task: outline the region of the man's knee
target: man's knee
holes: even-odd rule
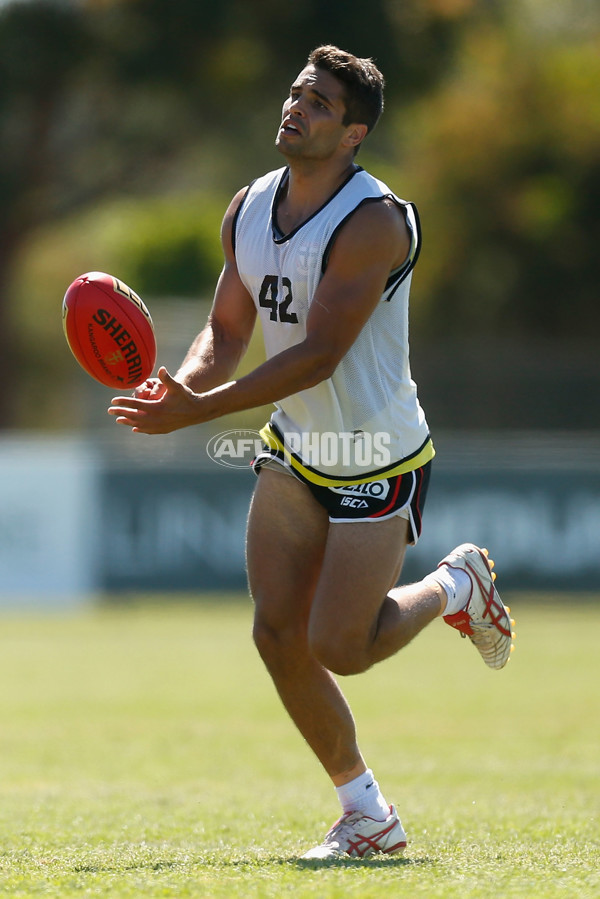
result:
[[[279,667],[284,664],[291,662],[296,656],[306,651],[306,633],[297,626],[286,623],[281,623],[270,621],[256,613],[253,626],[253,640],[261,657],[268,668]]]
[[[334,674],[341,676],[355,675],[363,672],[370,667],[370,663],[363,640],[357,635],[344,633],[338,629],[330,633],[325,632],[311,633],[309,645],[312,654],[322,666]]]

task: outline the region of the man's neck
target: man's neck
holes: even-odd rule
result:
[[[346,161],[335,167],[325,167],[321,163],[316,165],[304,160],[302,161],[290,161],[287,188],[279,203],[278,212],[279,223],[283,230],[287,232],[312,215],[342,186],[355,169],[354,163]]]

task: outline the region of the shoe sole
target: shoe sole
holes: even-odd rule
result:
[[[339,850],[329,849],[325,849],[321,852],[316,851],[322,847],[320,847],[310,850],[301,857],[302,860],[309,860],[318,861],[336,859],[360,859],[378,857],[384,855],[396,855],[404,853],[408,843],[404,841],[389,849],[373,850],[367,850],[363,855],[352,854]]]
[[[469,612],[473,594],[464,609],[454,615],[444,616],[446,623],[460,632],[462,636],[467,636],[477,648],[488,667],[498,670],[502,669],[509,660],[514,648],[514,639],[516,635],[512,628],[515,622],[510,616],[510,608],[503,603],[494,585],[496,575],[492,570],[495,563],[488,558],[487,550],[480,548],[473,544],[462,544],[438,564],[467,571],[473,583],[473,590],[478,589],[483,599],[484,610],[479,621],[473,621]],[[489,587],[484,583],[489,578]],[[485,620],[488,615],[490,620]]]

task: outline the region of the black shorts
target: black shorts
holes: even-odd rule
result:
[[[415,544],[420,536],[422,527],[422,516],[428,488],[432,464],[430,460],[424,466],[401,475],[370,481],[362,484],[337,487],[328,487],[317,485],[303,478],[299,478],[309,489],[315,498],[327,511],[331,522],[356,522],[384,520],[398,515],[407,518],[410,528],[409,543]],[[274,460],[266,464],[274,470],[280,469],[293,476],[299,477],[294,470]],[[261,466],[255,466],[257,473]]]

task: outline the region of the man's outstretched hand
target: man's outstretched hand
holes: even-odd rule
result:
[[[114,397],[107,413],[114,416],[117,423],[130,427],[135,433],[156,434],[165,434],[203,421],[201,409],[201,396],[174,379],[164,367],[160,367],[157,378],[149,378],[143,384],[136,388],[133,397]]]

